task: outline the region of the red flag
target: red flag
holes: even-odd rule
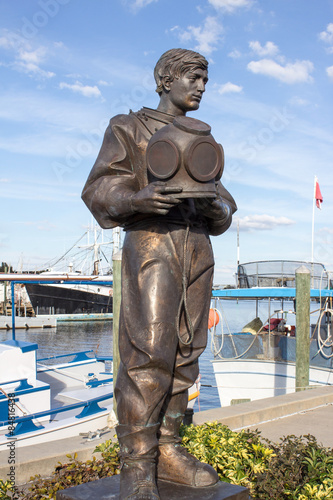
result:
[[[315,192],[315,196],[316,204],[317,208],[321,209],[321,203],[323,202],[323,198],[320,189],[319,184],[317,179],[316,178]]]

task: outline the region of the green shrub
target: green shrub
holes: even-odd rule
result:
[[[269,468],[262,474],[258,474],[255,490],[258,499],[299,500],[318,499],[333,500],[333,450],[321,447],[313,436],[309,435],[298,437],[292,435],[282,439],[279,444],[269,443],[274,452]]]
[[[209,423],[199,426],[181,427],[181,433],[183,444],[187,450],[199,459],[213,466],[217,470],[220,480],[249,487],[252,500],[333,500],[333,450],[321,447],[313,436],[308,435],[300,437],[292,436],[285,437],[277,445],[260,437],[259,431],[248,431],[234,432],[224,425],[216,423]],[[103,477],[119,474],[120,470],[118,455],[119,445],[110,440],[97,446],[95,450],[103,455],[101,459],[94,458],[85,462],[78,461],[76,456],[70,457],[69,463],[57,466],[52,477],[45,480],[36,475],[33,479],[28,491],[14,498],[29,500],[55,499],[57,491],[86,482],[96,480]],[[0,481],[0,498],[6,500],[11,499],[9,484]]]
[[[243,431],[239,433],[231,431],[228,427],[215,423],[209,423],[197,427],[191,426],[182,430],[184,447],[199,459],[208,463],[216,469],[221,480],[248,487],[254,500],[333,500],[333,450],[320,446],[312,435],[298,437],[294,436],[284,437],[277,445],[261,437],[258,431]]]
[[[196,427],[192,425],[182,429],[183,444],[189,452],[198,458],[198,459],[211,465],[215,468],[219,475],[220,480],[250,488],[253,494],[253,485],[256,481],[257,475],[266,471],[269,463],[274,455],[274,451],[268,446],[261,443],[260,439],[260,435],[258,431],[245,431],[237,432],[231,431],[227,426],[216,423],[207,423]]]
[[[65,464],[60,463],[55,469],[54,474],[49,479],[43,479],[38,475],[31,478],[32,483],[29,488],[29,492],[19,492],[19,498],[27,500],[55,499],[57,491],[87,482],[94,481],[103,477],[119,474],[119,466],[118,452],[119,448],[118,443],[112,443],[111,440],[97,447],[95,451],[102,451],[102,456],[101,460],[94,457],[90,460],[84,462],[77,460],[77,453],[74,456],[68,455],[69,463]]]
[[[11,500],[12,496],[9,496],[8,493],[13,492],[13,487],[12,487],[10,482],[8,481],[3,481],[1,478],[0,480],[0,499],[3,500]]]

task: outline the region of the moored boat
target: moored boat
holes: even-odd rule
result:
[[[295,270],[302,264],[306,264],[311,274],[310,280],[311,286],[310,294],[314,305],[318,310],[316,323],[312,325],[309,332],[310,352],[309,386],[333,385],[333,367],[332,308],[333,291],[331,278],[323,266],[319,264],[284,261],[244,264],[239,266],[238,275],[239,289],[216,290],[212,293],[216,298],[215,304],[217,319],[212,326],[212,348],[214,355],[213,365],[221,406],[223,406],[285,394],[305,388],[296,386],[296,338],[294,302],[296,297],[295,280]],[[230,300],[237,300],[240,308],[243,300],[251,301],[256,307],[252,314],[256,318],[239,330],[229,331],[224,320],[224,304],[226,310]],[[264,323],[258,318],[258,304],[265,300],[268,311]],[[293,309],[284,310],[284,305],[289,303]],[[270,312],[273,305],[274,311]]]
[[[113,411],[113,381],[112,368],[106,371],[106,364],[110,360],[87,356],[91,351],[72,353],[70,361],[59,363],[61,356],[53,358],[59,362],[53,365],[49,365],[50,358],[37,361],[37,344],[14,340],[9,340],[0,344],[0,451],[5,449],[9,442],[15,440],[15,447],[28,446],[91,432],[95,432],[114,425],[116,421]]]
[[[38,344],[14,339],[0,343],[0,452],[7,449],[8,443],[15,442],[15,448],[24,447],[85,434],[88,438],[98,437],[109,428],[114,427],[117,421],[113,409],[113,370],[111,357],[95,356],[92,350],[59,355],[37,359]],[[190,388],[188,408],[192,409],[200,392],[200,379]]]
[[[83,314],[112,313],[113,299],[112,276],[103,276],[103,281],[110,280],[110,286],[104,285],[96,286],[88,284],[80,284],[72,285],[61,283],[44,284],[34,282],[26,283],[27,292],[36,315],[63,314]],[[79,280],[80,274],[68,273],[63,275]],[[44,272],[39,275],[44,278],[54,276],[53,272]]]
[[[62,256],[46,264],[43,271],[36,273],[43,279],[45,283],[26,283],[26,289],[36,315],[69,314],[112,313],[113,299],[112,254],[120,246],[120,238],[118,233],[114,230],[110,239],[105,240],[103,230],[96,227],[85,232],[78,241]],[[56,274],[79,281],[81,276],[92,276],[105,282],[99,286],[93,286],[88,283],[75,284],[55,283],[47,283],[46,277],[52,279]],[[83,245],[78,243],[87,235],[87,243]],[[94,235],[91,242],[91,231]]]

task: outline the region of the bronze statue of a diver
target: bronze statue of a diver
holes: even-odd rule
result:
[[[119,331],[120,365],[115,388],[119,424],[117,428],[122,463],[120,487],[120,499],[160,499],[155,479],[161,479],[194,487],[210,486],[218,481],[217,473],[212,467],[197,460],[180,445],[179,430],[188,401],[188,388],[192,386],[199,374],[198,359],[206,347],[208,318],[213,275],[214,261],[209,235],[221,235],[230,225],[236,205],[232,197],[218,179],[219,173],[214,181],[214,193],[184,196],[184,187],[170,183],[167,177],[183,163],[192,162],[198,173],[204,177],[207,159],[202,146],[179,152],[170,138],[163,138],[157,153],[150,153],[149,161],[159,173],[159,160],[162,166],[161,177],[152,179],[147,164],[147,148],[153,136],[171,124],[203,137],[205,127],[186,117],[186,112],[198,110],[208,79],[208,63],[203,56],[190,50],[172,49],[163,54],[157,63],[154,72],[160,101],[156,110],[146,108],[112,118],[106,131],[101,149],[83,191],[83,199],[103,229],[121,225],[126,232],[122,261],[122,296]],[[212,160],[219,155],[215,146],[214,151],[206,145]]]

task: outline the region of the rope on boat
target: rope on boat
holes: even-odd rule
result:
[[[323,340],[321,336],[321,323],[324,316],[328,313],[333,317],[333,309],[328,307],[328,297],[325,302],[325,305],[321,313],[316,326],[318,329],[317,337],[319,350],[317,351],[316,355],[320,352],[323,357],[327,359],[329,359],[333,358],[333,352],[329,355],[324,352],[324,348],[327,347],[332,347],[333,345],[333,340],[331,332],[330,333],[327,337],[327,339]],[[328,327],[328,323],[327,321],[327,325]]]
[[[12,401],[14,399],[9,397],[8,392],[7,394],[5,390],[0,387],[0,392],[2,392],[5,396],[7,399]],[[13,404],[21,411],[24,416],[27,415],[27,412],[22,409],[17,403],[17,402],[13,401],[15,402]]]
[[[213,308],[213,311],[220,317],[221,331],[222,332],[221,339],[221,346],[216,346],[216,337],[217,339],[216,330],[217,324],[214,324],[211,330],[211,352],[216,356],[223,360],[232,360],[241,358],[249,351],[254,344],[257,337],[262,331],[264,327],[277,313],[277,310],[270,315],[267,320],[254,336],[254,338],[250,345],[242,354],[238,354],[235,343],[222,307],[222,313],[217,308]],[[318,350],[315,356],[321,353],[324,358],[329,359],[333,358],[333,351],[330,355],[324,352],[324,348],[333,347],[333,339],[331,331],[325,340],[322,339],[320,330],[322,321],[325,314],[330,314],[333,318],[333,308],[328,306],[329,298],[326,298],[325,305],[314,311],[310,311],[310,315],[321,310],[321,313],[318,319],[313,334],[312,339],[317,329]],[[224,344],[224,338],[225,334],[223,324],[223,320],[225,321],[236,356],[225,358],[221,354]]]
[[[223,360],[233,360],[238,359],[242,357],[251,349],[255,342],[258,336],[262,331],[265,325],[270,322],[270,321],[274,316],[278,312],[273,312],[268,318],[267,320],[262,326],[256,333],[251,343],[243,353],[239,354],[237,352],[236,346],[227,321],[225,315],[222,317],[219,310],[215,308],[214,310],[219,316],[221,320],[221,326],[222,334],[221,345],[217,350],[215,342],[216,336],[216,326],[214,323],[211,340],[211,350],[213,354]],[[224,343],[224,337],[225,335],[223,327],[223,318],[226,323],[229,333],[231,340],[236,356],[226,358],[221,355],[221,353]]]

